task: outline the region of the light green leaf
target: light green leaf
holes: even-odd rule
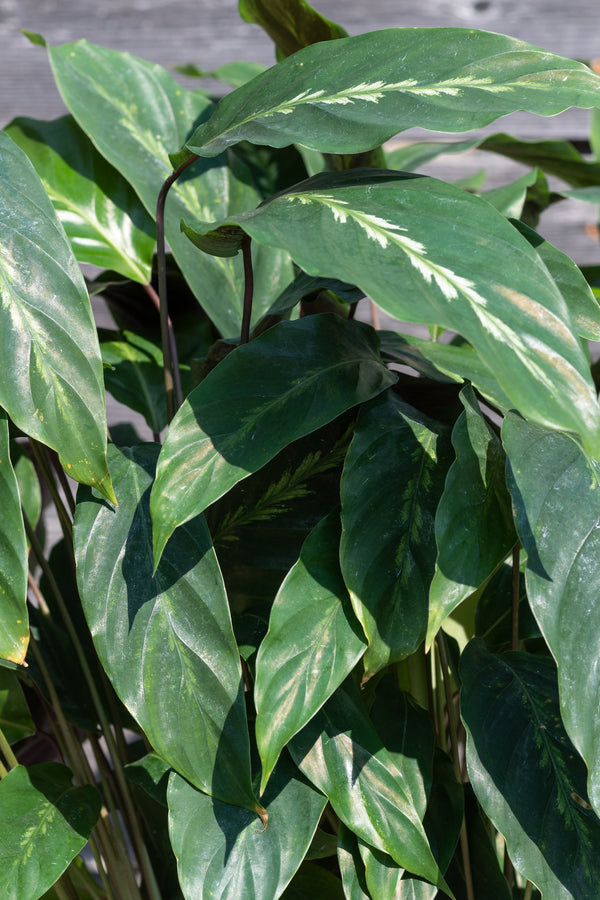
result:
[[[35,727],[29,709],[19,682],[16,673],[0,667],[0,729],[10,744],[15,742],[35,732]]]
[[[0,657],[18,664],[24,663],[29,641],[29,626],[27,600],[28,552],[17,481],[10,457],[8,420],[5,413],[0,408],[0,506],[2,513],[0,520]]]
[[[583,187],[600,183],[600,166],[597,162],[586,160],[570,142],[553,140],[543,141],[525,141],[507,134],[498,133],[484,139],[478,143],[478,149],[499,154],[528,166],[537,166],[547,173],[556,176],[574,187]]]
[[[338,836],[338,861],[346,900],[373,900],[369,896],[365,878],[364,864],[361,859],[358,847],[358,837],[340,821]]]
[[[481,192],[480,197],[488,202],[504,216],[511,218],[519,219],[522,213],[527,194],[527,189],[536,183],[539,173],[538,169],[534,168],[512,183]]]
[[[151,527],[148,502],[159,446],[147,444],[120,451],[111,444],[109,457],[119,504],[114,511],[87,490],[78,497],[74,529],[79,588],[85,613],[98,655],[119,697],[140,724],[157,753],[197,787],[225,801],[256,809],[250,778],[249,743],[240,663],[222,579],[205,522],[199,518],[177,533],[156,573],[152,574]]]
[[[301,770],[326,795],[340,819],[361,839],[392,856],[397,864],[442,886],[443,881],[430,850],[421,821],[415,808],[408,784],[394,760],[387,752],[370,724],[353,683],[348,680],[314,717],[301,733],[293,738],[289,746],[293,758]]]
[[[282,748],[303,727],[350,673],[364,652],[366,641],[355,617],[339,566],[339,547],[340,531],[339,514],[337,510],[318,524],[304,543],[299,559],[282,584],[270,613],[269,630],[258,651],[255,682],[256,736],[263,767],[262,771],[261,794]]]
[[[58,214],[78,262],[114,270],[128,278],[145,284],[150,281],[153,255],[156,240],[154,223],[132,188],[119,172],[106,162],[70,115],[51,121],[17,118],[4,129],[32,162]]]
[[[365,169],[313,177],[251,212],[232,217],[221,223],[187,228],[201,247],[205,235],[235,223],[259,242],[288,249],[297,263],[310,274],[337,278],[356,285],[394,318],[452,329],[467,339],[492,371],[501,388],[521,414],[546,427],[577,432],[591,454],[600,456],[600,413],[586,355],[579,343],[565,301],[539,255],[508,221],[484,201],[454,186],[425,177]]]
[[[413,653],[425,637],[428,611],[428,594],[435,563],[434,515],[441,495],[450,458],[449,436],[441,425],[430,420],[389,392],[361,409],[354,437],[347,454],[341,483],[342,523],[343,529],[340,550],[341,569],[355,610],[370,643],[364,657],[365,674],[368,678],[384,667]]]
[[[332,315],[321,315],[279,324],[248,344],[239,347],[222,361],[188,397],[170,425],[161,453],[151,500],[155,560],[159,559],[166,542],[176,527],[199,513],[243,478],[260,468],[288,444],[326,424],[351,407],[381,392],[396,379],[379,360],[377,334],[367,326]]]
[[[3,355],[0,377],[0,404],[20,429],[56,450],[67,473],[76,480],[95,486],[110,500],[114,500],[106,462],[106,416],[101,363],[95,326],[84,281],[69,244],[50,201],[29,160],[7,135],[0,131],[0,284],[2,349]]]
[[[500,442],[482,415],[472,388],[467,385],[460,394],[464,410],[454,426],[452,437],[456,458],[449,469],[443,493],[435,515],[435,534],[438,551],[435,571],[429,592],[429,616],[426,645],[430,646],[446,617],[464,600],[483,584],[503,561],[516,541],[510,498],[505,481],[505,457]]]
[[[176,773],[172,773],[168,786],[169,827],[171,842],[177,859],[180,884],[185,900],[278,900],[305,856],[326,803],[326,798],[307,783],[288,760],[278,764],[263,799],[268,815],[268,825],[265,829],[256,815],[249,811],[232,806],[198,792]]]
[[[26,768],[20,765],[8,773],[0,782],[0,816],[2,823],[0,834],[0,893],[7,900],[36,900],[55,883],[70,863],[85,845],[100,813],[101,797],[93,786],[73,787],[71,771],[59,763],[46,763]]]
[[[486,814],[505,837],[509,853],[517,870],[539,887],[546,900],[580,900],[594,897],[600,878],[600,822],[585,799],[585,765],[575,751],[564,730],[559,711],[555,666],[550,658],[511,652],[498,657],[487,651],[482,641],[476,639],[468,645],[461,658],[461,710],[467,733],[467,762],[470,779]]]
[[[193,63],[173,66],[174,70],[188,77],[211,78],[222,82],[234,88],[239,87],[249,81],[257,75],[265,71],[265,66],[260,63],[240,60],[224,64],[211,71],[203,70]]]
[[[519,536],[528,556],[526,574],[527,593],[534,616],[557,663],[561,710],[567,732],[586,761],[589,771],[589,791],[595,810],[600,811],[600,724],[597,714],[597,699],[600,688],[600,672],[595,664],[600,616],[596,587],[600,574],[600,464],[586,457],[571,439],[530,425],[512,413],[505,421],[502,436],[509,463],[508,483],[512,496]]]
[[[189,151],[202,155],[215,155],[240,140],[280,147],[293,143],[329,153],[356,153],[372,149],[412,125],[445,132],[467,131],[485,126],[497,118],[520,109],[550,116],[572,106],[597,107],[600,79],[588,67],[500,34],[456,28],[408,28],[377,31],[343,39],[333,49],[325,43],[304,48],[223,99],[208,122],[200,125],[186,144]],[[313,75],[319,71],[318,85]]]
[[[207,92],[185,90],[163,68],[125,53],[99,47],[84,41],[47,48],[54,75],[64,101],[79,124],[101,153],[133,186],[150,215],[154,218],[160,187],[173,172],[169,154],[181,147],[195,123],[207,117],[213,108]],[[166,239],[192,290],[211,319],[225,337],[239,334],[242,310],[243,276],[241,260],[204,259],[195,252],[180,230],[180,218],[192,216],[208,219],[255,206],[262,198],[249,183],[247,170],[234,174],[223,159],[194,164],[169,191],[165,214]],[[255,303],[253,319],[258,320],[292,276],[287,254],[257,247],[254,256]]]

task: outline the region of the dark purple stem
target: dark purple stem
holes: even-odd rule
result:
[[[254,286],[254,283],[251,250],[251,237],[246,234],[243,239],[242,244],[245,283],[243,303],[243,314],[241,332],[241,344],[248,343],[250,335],[250,327]]]

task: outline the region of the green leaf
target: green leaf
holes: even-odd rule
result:
[[[415,142],[402,146],[394,147],[386,152],[386,168],[407,172],[417,172],[420,167],[442,155],[454,155],[478,148],[481,141],[475,139],[456,142],[444,141],[431,141]]]
[[[268,815],[268,826],[264,828],[257,816],[250,811],[229,805],[200,793],[174,772],[171,776],[168,789],[169,825],[172,846],[177,857],[180,885],[187,900],[277,900],[300,865],[309,847],[327,800],[301,777],[289,761],[282,761],[276,769],[263,799]]]
[[[0,286],[3,363],[0,376],[0,404],[21,430],[56,450],[67,473],[76,480],[95,486],[110,500],[114,500],[106,462],[106,416],[101,363],[95,326],[83,278],[52,205],[29,160],[7,135],[0,132]]]
[[[369,677],[389,664],[411,655],[424,639],[427,625],[429,587],[435,563],[434,515],[441,495],[450,458],[449,437],[442,426],[430,420],[389,392],[361,409],[355,434],[347,455],[341,485],[342,519],[343,530],[340,551],[341,568],[355,610],[370,643],[364,657],[365,676]]]
[[[37,526],[42,510],[42,493],[40,483],[35,466],[21,445],[13,440],[10,445],[10,453],[18,486],[19,499],[24,513],[33,528]]]
[[[413,125],[444,132],[466,131],[481,127],[510,112],[525,110],[548,116],[572,106],[597,107],[600,79],[585,65],[544,51],[518,40],[497,34],[456,28],[407,28],[375,31],[336,42],[335,51],[325,43],[304,48],[221,100],[209,121],[199,126],[185,145],[195,154],[212,156],[241,140],[281,147],[294,143],[327,153],[356,153],[369,150]],[[320,74],[316,85],[315,71]]]
[[[162,351],[156,344],[135,332],[125,331],[114,340],[103,340],[104,335],[100,334],[102,359],[106,368],[104,374],[106,388],[116,400],[143,415],[148,426],[153,433],[158,434],[167,424],[164,375]]]
[[[377,334],[367,326],[332,315],[321,315],[279,324],[251,342],[230,353],[188,397],[170,425],[161,453],[151,500],[155,560],[159,559],[167,540],[176,527],[199,513],[244,477],[260,468],[288,444],[326,424],[346,410],[384,390],[395,380],[379,360]]]
[[[483,642],[477,639],[467,646],[461,660],[461,710],[467,733],[467,762],[470,779],[486,814],[505,837],[511,859],[519,872],[538,886],[544,896],[556,900],[594,897],[600,877],[600,822],[585,799],[586,769],[567,736],[560,717],[555,666],[550,658],[512,652],[496,657],[487,651]]]
[[[397,864],[441,886],[443,881],[431,852],[407,782],[395,761],[385,749],[366,716],[356,689],[351,681],[347,681],[314,717],[301,733],[293,738],[289,746],[294,760],[301,770],[328,798],[337,815],[361,839],[392,856]]]
[[[47,763],[26,768],[19,766],[8,773],[0,782],[0,816],[3,824],[0,833],[0,892],[5,900],[36,900],[53,885],[86,843],[100,813],[101,801],[99,793],[93,786],[73,787],[71,771],[59,763]]]
[[[366,883],[364,867],[358,848],[358,839],[355,834],[346,827],[343,822],[340,822],[338,837],[338,861],[346,900],[371,900]]]
[[[333,873],[321,866],[305,861],[301,866],[282,896],[282,900],[344,900],[342,882]]]
[[[358,286],[386,312],[398,319],[449,328],[467,339],[492,372],[514,408],[541,425],[580,434],[588,451],[600,457],[600,413],[586,355],[575,334],[566,303],[538,254],[508,221],[483,200],[448,184],[426,177],[365,169],[313,177],[251,212],[228,218],[222,225],[237,224],[257,241],[289,250],[297,264],[309,274],[334,277]],[[214,233],[221,225],[194,225],[195,241],[201,244],[203,233]]]
[[[512,495],[518,534],[528,555],[526,574],[527,593],[534,616],[557,663],[562,716],[568,733],[588,765],[591,802],[600,811],[600,724],[596,715],[600,673],[592,662],[597,656],[597,636],[600,625],[600,610],[596,601],[596,586],[600,573],[599,531],[600,515],[600,466],[596,461],[588,459],[566,435],[554,434],[524,422],[512,413],[505,421],[502,437],[509,461],[508,484]]]
[[[528,188],[535,184],[540,173],[538,169],[534,168],[512,183],[481,192],[480,197],[488,202],[504,216],[511,218],[519,219],[522,213],[526,198]]]
[[[27,604],[27,589],[28,563],[27,544],[16,476],[11,462],[9,444],[9,429],[6,414],[0,408],[0,507],[2,511],[0,524],[0,657],[18,664],[24,663],[29,641],[29,626]]]
[[[179,531],[156,573],[152,575],[151,526],[148,503],[159,445],[142,445],[122,451],[111,445],[109,457],[119,504],[114,511],[87,490],[78,499],[74,528],[74,538],[82,603],[98,655],[121,700],[140,724],[157,753],[197,787],[225,801],[255,809],[256,805],[250,782],[249,744],[240,664],[222,579],[206,526],[200,518]]]
[[[145,284],[150,281],[153,254],[156,240],[154,223],[131,187],[119,172],[106,162],[70,115],[51,121],[17,118],[4,129],[32,162],[58,214],[78,262],[114,270],[126,277]]]
[[[189,91],[180,86],[165,69],[128,54],[99,47],[84,41],[47,49],[54,75],[64,101],[79,124],[108,162],[132,184],[150,215],[154,217],[160,187],[173,172],[169,153],[181,147],[195,123],[207,117],[212,109],[212,102],[205,91]],[[255,206],[261,199],[257,191],[244,182],[248,180],[245,168],[236,175],[222,159],[192,165],[170,190],[165,211],[166,239],[191,288],[208,315],[225,337],[239,334],[242,311],[243,275],[241,260],[229,262],[200,258],[180,231],[180,218],[192,216],[211,218]],[[256,248],[254,255],[255,304],[254,319],[258,319],[290,279],[292,272],[286,255],[266,248]]]
[[[170,773],[172,770],[168,763],[155,753],[150,752],[140,759],[126,765],[123,770],[129,780],[144,790],[153,800],[162,805],[167,806],[167,790]]]
[[[304,0],[239,0],[239,13],[245,21],[260,25],[271,38],[280,52],[285,56],[289,56],[302,48],[318,42],[347,37],[347,32],[340,26],[331,22],[321,15]]]
[[[526,141],[499,132],[479,142],[478,149],[496,153],[529,166],[537,166],[547,173],[556,176],[574,187],[584,187],[588,185],[600,183],[600,166],[597,162],[585,160],[570,142],[553,140],[547,141]]]
[[[334,692],[353,669],[365,650],[366,642],[354,614],[339,566],[339,547],[340,531],[339,514],[337,510],[322,521],[310,534],[303,546],[300,558],[281,585],[270,614],[269,630],[259,649],[256,665],[255,702],[257,711],[256,738],[263,765],[261,794],[282,749]]]
[[[429,616],[426,645],[430,646],[447,616],[464,600],[483,584],[503,561],[516,541],[510,498],[505,481],[505,456],[500,442],[482,415],[472,388],[467,385],[460,394],[464,410],[454,426],[452,437],[456,458],[449,469],[443,493],[435,515],[435,534],[438,551],[435,571],[429,592]]]
[[[35,727],[26,701],[19,682],[15,672],[0,667],[0,729],[10,744],[15,742],[35,732]]]
[[[236,61],[224,64],[211,71],[207,71],[203,70],[193,63],[173,66],[174,70],[188,77],[207,78],[211,78],[222,82],[234,88],[239,87],[249,81],[257,75],[265,71],[265,66],[258,62],[242,61]]]

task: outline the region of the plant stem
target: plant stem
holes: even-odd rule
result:
[[[49,459],[53,468],[56,473],[72,517],[75,511],[75,501],[72,490],[65,472],[60,463],[58,455],[55,451],[47,451]]]
[[[243,311],[241,331],[241,344],[248,343],[250,336],[250,328],[254,287],[254,283],[251,248],[251,236],[245,233],[242,243],[242,249],[244,273],[245,282],[243,302]]]
[[[525,887],[523,896],[523,900],[531,900],[533,889],[533,884],[531,881],[527,881],[526,887]]]
[[[6,761],[10,769],[16,768],[19,764],[13,751],[2,729],[0,727],[0,750]]]
[[[170,346],[173,374],[173,383],[176,407],[179,408],[183,402],[183,393],[180,374],[177,347],[173,324],[170,316],[167,312],[167,325],[169,342]],[[148,294],[160,315],[161,310],[160,297],[151,284],[145,284],[144,288]]]
[[[165,240],[165,205],[167,196],[171,187],[183,171],[197,159],[197,155],[191,155],[165,180],[158,195],[156,215],[157,242],[158,289],[160,314],[167,415],[169,424],[178,408],[174,395],[174,362],[171,351],[171,344],[169,336],[169,321],[167,291],[166,257]]]
[[[57,487],[52,468],[47,451],[44,445],[31,438],[29,438],[30,444],[33,454],[46,483],[56,509],[68,552],[72,563],[73,571],[75,568],[75,563],[72,546],[73,542],[72,529],[72,519],[64,504]]]
[[[519,611],[520,589],[520,543],[517,541],[512,551],[512,602],[511,625],[511,648],[514,652],[519,649]]]

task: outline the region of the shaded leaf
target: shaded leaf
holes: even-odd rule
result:
[[[341,569],[357,616],[370,643],[364,657],[365,675],[369,677],[387,665],[411,655],[424,639],[427,625],[429,587],[435,564],[434,518],[450,459],[449,437],[442,426],[430,420],[389,392],[361,409],[354,437],[347,455],[341,484],[342,522],[343,529],[340,550]]]
[[[56,450],[67,473],[76,480],[94,485],[110,500],[114,500],[106,462],[106,416],[101,364],[95,326],[83,278],[53,207],[34,169],[25,155],[6,134],[0,132],[0,295],[2,302],[3,363],[0,376],[0,403],[21,430]]]
[[[100,154],[70,115],[51,121],[16,118],[4,130],[27,155],[34,166],[57,212],[78,262],[114,270],[126,277],[142,283],[149,282],[156,239],[154,224],[131,186]]]
[[[429,595],[429,616],[426,641],[428,648],[447,616],[464,600],[484,583],[505,558],[516,541],[510,499],[505,480],[505,456],[500,442],[482,415],[472,388],[467,385],[460,394],[464,410],[454,426],[452,437],[456,458],[448,471],[443,493],[435,514],[435,532],[438,555]]]
[[[24,663],[29,641],[29,625],[27,605],[27,588],[28,566],[27,544],[16,476],[11,461],[10,453],[8,420],[4,411],[0,409],[0,506],[2,513],[0,520],[0,657],[18,664]]]
[[[300,865],[316,830],[326,799],[301,777],[288,760],[282,760],[275,771],[263,799],[269,817],[268,826],[264,828],[259,818],[251,812],[222,802],[197,791],[176,773],[171,774],[168,788],[169,826],[172,845],[178,860],[179,881],[186,900],[277,900]]]
[[[338,861],[346,900],[371,900],[366,883],[364,866],[358,849],[358,839],[354,833],[341,822],[339,827],[338,838]]]
[[[282,896],[283,900],[344,900],[342,882],[331,871],[312,863],[304,862],[301,866]]]
[[[593,662],[597,656],[597,638],[600,621],[596,587],[600,572],[600,465],[586,457],[568,436],[555,434],[532,425],[511,413],[504,423],[502,437],[509,461],[508,484],[512,496],[519,536],[528,556],[526,574],[527,593],[533,614],[557,663],[561,710],[566,729],[589,767],[589,792],[595,809],[600,811],[600,723],[597,716],[597,700],[600,687],[600,672]]]
[[[574,187],[583,187],[593,184],[600,184],[600,164],[585,159],[570,142],[553,140],[543,141],[525,141],[507,134],[499,133],[483,139],[479,144],[479,149],[496,153],[529,166],[537,166],[547,173],[558,177]]]
[[[247,475],[259,469],[288,444],[326,424],[348,409],[382,391],[395,380],[379,360],[377,335],[367,326],[330,315],[322,315],[279,324],[248,344],[242,345],[224,359],[188,397],[171,423],[161,454],[151,500],[155,560],[159,559],[167,540],[177,526],[195,516]]]
[[[304,543],[299,560],[286,577],[275,599],[269,619],[269,630],[259,649],[256,665],[255,700],[257,713],[256,738],[262,761],[261,794],[282,749],[334,692],[353,669],[365,650],[366,642],[354,614],[339,566],[340,521],[337,510],[319,523]]]
[[[427,177],[364,169],[315,176],[253,211],[230,217],[217,224],[197,224],[187,229],[201,247],[204,236],[235,223],[259,242],[288,249],[299,266],[310,274],[339,278],[358,287],[394,318],[452,329],[467,339],[492,372],[514,408],[541,425],[579,433],[590,453],[600,456],[600,413],[586,355],[576,336],[566,303],[540,257],[516,229],[485,201],[451,185]]]
[[[239,12],[245,21],[260,25],[271,38],[283,56],[288,56],[307,46],[317,42],[346,37],[347,33],[342,27],[328,20],[315,10],[304,0],[239,0]]]
[[[10,454],[13,461],[14,472],[17,480],[19,497],[24,514],[34,529],[37,525],[42,511],[42,493],[39,479],[34,464],[25,451],[15,440],[10,443]]]
[[[474,640],[466,647],[461,660],[461,710],[467,733],[467,761],[470,779],[486,814],[505,837],[512,861],[519,872],[539,887],[544,896],[556,900],[593,897],[599,882],[600,821],[585,800],[585,765],[568,738],[560,717],[555,666],[550,658],[512,652],[497,657],[486,651],[482,641]]]
[[[0,667],[0,729],[10,744],[14,743],[33,733],[35,729],[28,706],[19,683],[16,673]]]
[[[120,506],[114,511],[103,504],[89,490],[78,497],[74,531],[79,586],[84,609],[98,655],[121,700],[141,725],[158,754],[199,788],[223,800],[256,809],[250,781],[249,744],[240,664],[222,579],[205,523],[199,518],[180,531],[166,553],[157,573],[152,574],[151,529],[148,502],[159,445],[141,445],[122,451],[111,445],[110,460]]]
[[[0,832],[0,889],[5,900],[36,900],[53,885],[86,843],[100,813],[101,798],[94,786],[73,787],[71,771],[59,763],[47,763],[26,768],[19,766],[8,773],[0,782],[0,815],[2,819],[2,828]]]
[[[106,368],[104,374],[106,388],[116,400],[143,415],[150,430],[157,435],[167,424],[164,373],[162,351],[156,344],[135,332],[125,331],[120,335],[100,334],[102,359]],[[112,340],[102,339],[108,336],[117,338]]]

